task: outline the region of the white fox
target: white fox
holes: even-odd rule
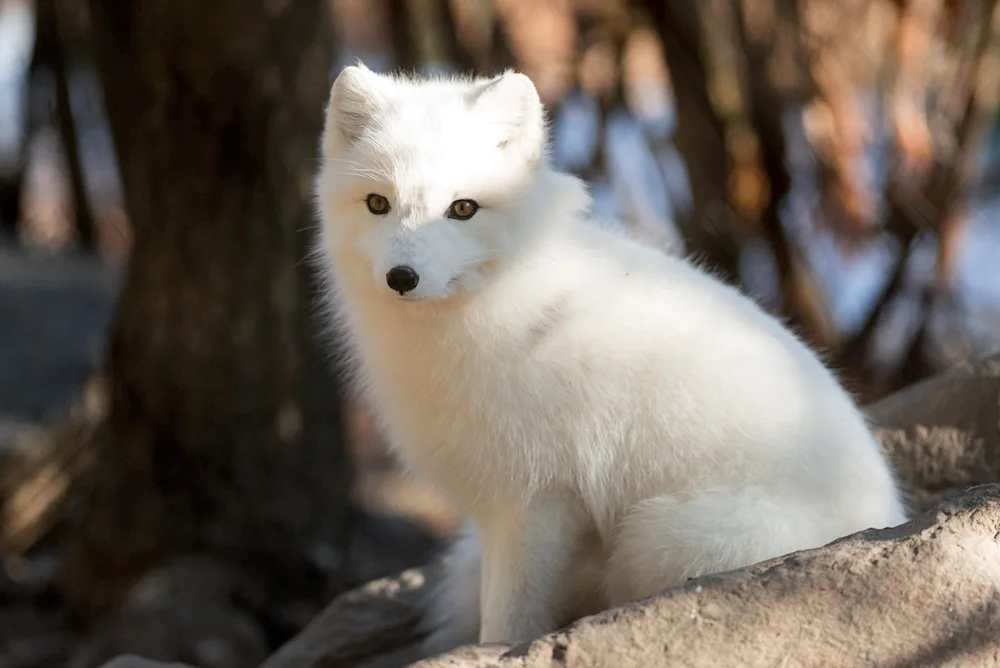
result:
[[[551,168],[544,110],[532,81],[512,71],[491,79],[405,79],[351,66],[332,84],[316,191],[323,224],[318,260],[329,274],[332,313],[346,331],[354,374],[388,438],[410,466],[471,522],[454,549],[447,576],[431,602],[429,654],[476,641],[518,643],[552,631],[580,616],[642,598],[701,574],[733,569],[800,549],[815,547],[859,530],[902,524],[907,519],[893,473],[851,397],[807,346],[747,297],[693,265],[588,221],[589,197],[581,181]]]

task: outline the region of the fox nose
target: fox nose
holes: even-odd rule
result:
[[[419,276],[414,269],[406,265],[400,265],[391,268],[386,275],[386,281],[388,286],[394,291],[402,295],[414,289],[419,284]]]

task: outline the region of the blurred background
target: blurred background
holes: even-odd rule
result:
[[[0,449],[1,553],[7,559],[0,589],[0,666],[89,664],[121,643],[118,626],[144,573],[168,563],[178,597],[201,567],[176,567],[176,555],[206,555],[239,573],[240,614],[250,618],[260,637],[224,652],[184,654],[187,640],[149,640],[165,654],[201,665],[249,665],[304,624],[326,599],[350,585],[425,560],[455,521],[430,492],[400,473],[351,394],[322,369],[330,356],[311,340],[314,286],[301,264],[315,220],[308,206],[325,95],[339,68],[359,58],[374,69],[493,74],[514,67],[534,79],[551,118],[555,162],[590,183],[600,221],[706,263],[723,279],[742,286],[809,340],[864,404],[1000,346],[1000,16],[996,0],[258,0],[207,6],[188,0],[0,0]],[[313,573],[293,585],[271,581],[292,571]]]

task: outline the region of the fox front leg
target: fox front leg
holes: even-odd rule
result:
[[[570,594],[568,581],[581,534],[582,519],[562,497],[549,495],[544,498],[533,499],[528,505],[513,512],[494,513],[482,523],[479,529],[483,548],[480,642],[514,644],[533,639],[555,630],[564,619]]]

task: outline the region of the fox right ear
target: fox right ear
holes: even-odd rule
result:
[[[328,157],[337,153],[360,137],[363,133],[384,110],[386,105],[385,82],[380,75],[359,64],[355,66],[348,66],[338,75],[332,86],[326,116],[323,140],[323,153]]]
[[[536,162],[546,151],[546,124],[544,108],[534,83],[525,75],[510,70],[473,90],[469,98],[469,105],[485,114],[497,131],[497,146],[506,151],[518,154],[530,162]]]

